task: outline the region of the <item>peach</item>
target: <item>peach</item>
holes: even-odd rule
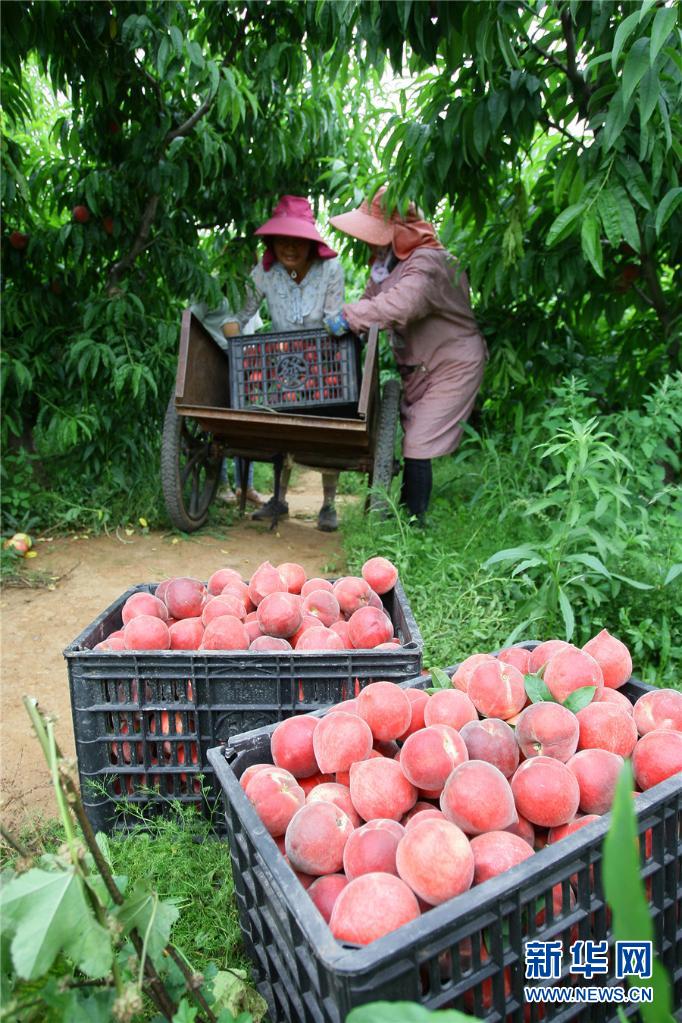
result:
[[[343,862],[343,852],[347,841],[354,829],[349,817],[334,803],[326,801],[319,801],[306,804],[296,811],[286,830],[285,841],[286,854],[294,868],[308,874],[319,876],[340,872]],[[259,779],[257,774],[251,785]]]
[[[397,848],[396,863],[399,877],[403,879],[417,896],[430,906],[438,905],[462,893],[471,887],[474,875],[474,858],[469,839],[459,827],[447,820],[432,819],[423,821],[406,831]]]
[[[303,789],[307,797],[314,787],[324,784],[336,781],[335,775],[331,774],[324,774],[319,772],[311,776],[298,779],[299,783]]]
[[[581,829],[583,827],[600,819],[600,815],[592,813],[577,817],[572,821],[559,827],[550,829],[547,840],[547,844],[553,844]]]
[[[501,650],[497,656],[499,660],[512,665],[518,669],[524,675],[530,673],[530,665],[531,651],[522,647],[514,646]]]
[[[297,779],[310,777],[318,773],[319,769],[315,756],[313,742],[313,735],[320,722],[319,718],[308,715],[296,715],[280,722],[273,731],[271,737],[271,752],[275,766],[288,770]]]
[[[398,578],[398,570],[387,558],[377,556],[367,560],[363,565],[361,571],[362,577],[375,592],[380,595],[387,593],[394,588]]]
[[[507,722],[496,718],[488,718],[481,720],[471,721],[463,725],[459,733],[466,746],[469,759],[487,761],[500,770],[505,777],[510,778],[518,767],[519,759],[519,749],[514,731]]]
[[[373,749],[379,752],[382,756],[393,759],[400,759],[400,748],[397,742],[392,740],[383,740],[375,739],[373,745]]]
[[[571,645],[567,646],[551,655],[544,668],[543,680],[552,695],[558,702],[563,703],[573,691],[588,686],[596,687],[596,691],[602,690],[604,684],[601,668],[595,659],[589,654]]]
[[[468,692],[469,683],[473,672],[479,664],[489,661],[495,661],[493,655],[481,653],[471,655],[459,664],[451,679],[453,687],[466,693]]]
[[[239,579],[233,579],[224,586],[218,595],[230,595],[238,598],[243,604],[248,615],[255,612],[255,606],[250,596],[248,587],[244,582]]]
[[[220,594],[225,586],[235,581],[243,584],[243,580],[241,574],[236,570],[229,568],[217,570],[209,577],[207,587],[208,593],[214,596]]]
[[[319,628],[320,624],[319,619],[311,615],[303,613],[302,622],[299,628],[289,639],[293,648],[296,648],[302,634],[307,630],[311,628]]]
[[[340,637],[346,648],[351,648],[348,622],[344,620],[339,620],[332,623],[330,629]]]
[[[215,618],[206,626],[200,649],[205,650],[246,650],[249,646],[249,639],[248,634],[242,622],[236,617],[226,615]]]
[[[533,824],[521,815],[519,814],[516,822],[503,829],[504,830],[521,838],[529,844],[531,848],[535,848],[536,840],[536,833]]]
[[[467,761],[456,767],[447,779],[440,798],[440,807],[445,817],[468,835],[474,835],[490,831],[501,831],[518,819],[510,784],[500,770],[485,761]]]
[[[382,643],[388,642],[393,636],[393,625],[385,613],[373,607],[366,606],[360,608],[352,614],[348,622],[349,627],[348,634],[353,647],[357,649],[370,649]]]
[[[580,789],[574,773],[562,762],[554,758],[540,755],[522,762],[511,780],[511,787],[518,813],[537,826],[551,828],[567,823],[576,815],[580,801]]]
[[[525,840],[517,835],[504,830],[495,830],[477,835],[470,840],[471,849],[474,857],[474,884],[482,883],[502,873],[533,855],[534,851]]]
[[[626,711],[610,703],[602,702],[593,702],[576,713],[580,731],[578,749],[601,748],[628,758],[637,742],[637,729],[633,716]]]
[[[308,890],[312,885],[316,879],[315,875],[311,875],[295,869],[286,855],[283,856],[284,860],[290,868],[304,889]]]
[[[359,828],[362,822],[353,805],[351,799],[349,787],[335,782],[328,782],[316,786],[306,795],[306,803],[324,801],[333,803],[347,814],[354,828]]]
[[[333,586],[333,591],[339,603],[340,609],[343,613],[350,616],[356,611],[370,602],[370,588],[364,579],[356,577],[342,577]]]
[[[304,630],[297,640],[295,647],[296,651],[305,651],[338,650],[345,649],[342,639],[334,632],[330,629],[319,625],[316,627],[310,627]]]
[[[619,706],[631,715],[633,714],[633,705],[627,697],[618,690],[605,687],[594,695],[592,702],[601,702],[610,703]]]
[[[423,690],[412,688],[407,688],[403,690],[411,704],[411,713],[410,724],[404,733],[397,738],[402,742],[415,732],[425,727],[424,715],[426,706],[430,699],[430,695]]]
[[[172,580],[171,577],[160,582],[156,587],[154,595],[165,603],[165,594],[168,586]]]
[[[336,898],[329,925],[333,936],[339,941],[365,945],[391,932],[420,916],[419,904],[414,894],[405,882],[391,874],[377,872],[362,875],[349,882]]]
[[[380,872],[397,875],[396,860],[397,847],[405,832],[403,827],[394,820],[375,819],[357,828],[349,838],[344,849],[343,868],[349,880],[361,875],[373,872]]]
[[[281,638],[293,636],[302,625],[302,614],[300,597],[291,593],[275,591],[263,597],[257,608],[257,619],[264,634]]]
[[[659,728],[648,732],[638,740],[632,755],[632,764],[636,783],[641,790],[645,791],[669,777],[682,772],[682,733],[668,729]]]
[[[198,650],[202,640],[204,632],[204,626],[200,617],[188,618],[177,621],[169,627],[170,643],[170,649],[183,649]]]
[[[242,789],[245,790],[249,782],[254,775],[260,771],[266,769],[272,769],[273,764],[269,763],[256,763],[247,767],[242,774],[239,779]]]
[[[671,689],[659,689],[644,694],[637,699],[633,707],[634,720],[638,733],[642,736],[655,729],[663,729],[682,732],[682,692]]]
[[[408,830],[424,820],[433,819],[446,820],[445,816],[442,811],[431,805],[425,804],[420,801],[407,813],[403,819],[403,823],[406,830]],[[418,807],[422,807],[415,813],[412,812]]]
[[[328,580],[322,578],[314,577],[305,582],[301,589],[300,594],[303,597],[316,590],[322,589],[331,592],[333,591],[333,584]]]
[[[381,610],[386,610],[380,596],[370,586],[368,606],[374,607]]]
[[[140,615],[146,615],[158,618],[166,622],[169,616],[167,607],[163,601],[157,597],[149,593],[143,592],[138,592],[131,595],[126,601],[122,609],[122,622],[124,626],[133,618]]]
[[[467,692],[477,711],[483,716],[506,719],[518,714],[525,705],[527,699],[524,676],[517,668],[500,660],[495,659],[478,664],[471,674]]]
[[[386,741],[395,739],[408,729],[412,714],[410,701],[402,689],[389,681],[380,681],[371,683],[362,689],[357,699],[358,712],[361,718],[367,722],[375,740]]]
[[[170,648],[170,633],[167,624],[156,616],[146,615],[137,615],[128,622],[123,630],[123,638],[124,648],[128,650],[164,650]]]
[[[417,790],[406,777],[397,761],[380,757],[353,763],[350,768],[350,789],[352,802],[360,815],[366,822],[377,818],[386,818],[399,821],[403,816],[417,801]]]
[[[104,652],[108,652],[122,650],[126,649],[123,636],[117,636],[112,634],[92,648],[94,650]]]
[[[576,778],[579,786],[579,806],[583,813],[601,815],[609,811],[613,801],[617,780],[624,761],[622,757],[611,751],[596,748],[580,750],[570,759],[566,765]]]
[[[266,770],[261,770],[253,774],[245,786],[245,793],[265,827],[272,836],[279,836],[287,831],[290,822],[296,813],[305,803],[305,794],[293,776],[286,770],[273,766]]]
[[[553,639],[538,644],[531,652],[529,668],[531,673],[537,673],[547,662],[549,658],[555,653],[570,646],[565,640]]]
[[[258,651],[264,651],[279,652],[290,651],[293,649],[289,641],[281,637],[276,637],[265,635],[258,635],[250,641],[249,650]],[[248,624],[252,626],[253,622]]]
[[[589,640],[582,648],[596,660],[602,671],[604,686],[615,689],[620,688],[632,675],[632,659],[629,651],[625,644],[610,634],[603,628],[597,635]]]
[[[402,747],[400,765],[406,777],[419,789],[439,794],[452,770],[468,759],[466,745],[458,732],[446,725],[432,725],[418,731],[409,736]]]
[[[338,783],[350,787],[350,766],[348,770],[336,772],[332,779]],[[379,751],[372,749],[366,759],[374,759],[382,757],[382,755]]]
[[[206,588],[202,582],[190,577],[179,577],[171,579],[167,587],[164,599],[170,615],[177,619],[201,616],[207,593]]]
[[[276,569],[269,561],[264,561],[255,571],[248,583],[249,595],[256,608],[265,596],[273,592],[287,592],[287,585],[285,581]]]
[[[308,889],[309,896],[327,924],[329,924],[334,905],[340,893],[348,884],[348,878],[342,874],[337,873],[321,876],[315,879]]]
[[[442,689],[432,694],[424,709],[424,723],[426,727],[436,724],[445,724],[458,731],[467,723],[478,720],[478,713],[468,694],[456,689]]]
[[[255,640],[263,635],[258,621],[253,619],[251,620],[245,620],[243,624],[249,640],[249,645],[251,645]]]
[[[306,574],[305,570],[300,564],[286,562],[276,566],[276,570],[285,582],[289,593],[300,594],[302,588],[306,581]]]
[[[351,698],[334,705],[327,711],[327,714],[338,713],[336,712],[350,713],[359,716],[358,706],[358,702],[357,698]]]
[[[551,757],[564,763],[575,753],[578,744],[580,727],[576,715],[567,708],[556,703],[543,701],[535,703],[524,709],[517,720],[515,732],[517,742],[524,757],[531,758],[538,756]]]
[[[224,594],[209,598],[204,607],[201,613],[201,620],[205,627],[212,621],[217,618],[226,615],[230,615],[243,621],[246,615],[245,607],[242,601],[234,594]]]
[[[318,619],[324,626],[329,627],[339,620],[340,612],[339,604],[333,593],[324,589],[310,591],[302,600],[302,608],[305,613],[312,615]]]
[[[359,716],[341,711],[322,717],[313,733],[313,745],[315,757],[320,770],[324,773],[331,773],[349,770],[351,765],[368,757],[372,749],[373,741],[371,729]]]

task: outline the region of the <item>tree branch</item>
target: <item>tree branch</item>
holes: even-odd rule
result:
[[[195,112],[179,128],[169,131],[165,138],[165,144],[169,144],[174,138],[184,137],[189,134],[197,122],[205,115],[212,105],[215,99],[216,93],[213,97],[207,98]]]
[[[110,295],[115,294],[114,290],[125,273],[132,265],[138,256],[147,246],[152,223],[155,216],[159,200],[159,194],[153,194],[148,201],[142,216],[137,235],[130,251],[112,267],[107,280],[107,290]]]
[[[566,45],[567,66],[566,73],[573,87],[574,95],[578,101],[579,109],[581,114],[584,118],[587,113],[587,103],[591,95],[592,90],[585,80],[577,65],[577,57],[575,39],[570,11],[564,10],[560,17]]]

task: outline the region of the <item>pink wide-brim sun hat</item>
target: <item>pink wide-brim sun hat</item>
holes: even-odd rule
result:
[[[253,233],[258,236],[271,237],[280,236],[307,240],[314,242],[328,250],[329,254],[319,253],[322,258],[328,258],[337,254],[330,248],[319,233],[316,226],[313,212],[307,199],[299,196],[283,195],[275,208],[271,217]]]
[[[330,224],[337,229],[368,244],[384,247],[392,243],[394,235],[395,224],[393,220],[387,217],[381,201],[386,189],[381,187],[369,204],[364,200],[356,210],[335,216],[330,218]]]

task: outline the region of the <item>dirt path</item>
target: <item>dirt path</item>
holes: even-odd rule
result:
[[[182,574],[205,579],[218,567],[235,567],[247,577],[263,560],[300,562],[309,575],[338,574],[344,565],[339,534],[324,534],[314,527],[321,500],[320,474],[300,470],[288,493],[291,519],[281,522],[276,533],[246,518],[220,531],[213,529],[186,539],[159,533],[60,539],[35,545],[40,555],[32,560],[29,567],[59,577],[51,589],[4,588],[0,600],[2,681],[0,688],[0,815],[13,826],[37,811],[52,816],[53,806],[51,784],[21,700],[24,693],[38,698],[42,708],[57,717],[56,734],[63,752],[73,757],[74,746],[66,664],[61,651],[106,607],[132,585]]]

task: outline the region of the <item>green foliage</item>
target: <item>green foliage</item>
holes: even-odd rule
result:
[[[475,1018],[456,1010],[431,1011],[412,1002],[375,1002],[354,1009],[346,1016],[346,1023],[471,1023]]]

